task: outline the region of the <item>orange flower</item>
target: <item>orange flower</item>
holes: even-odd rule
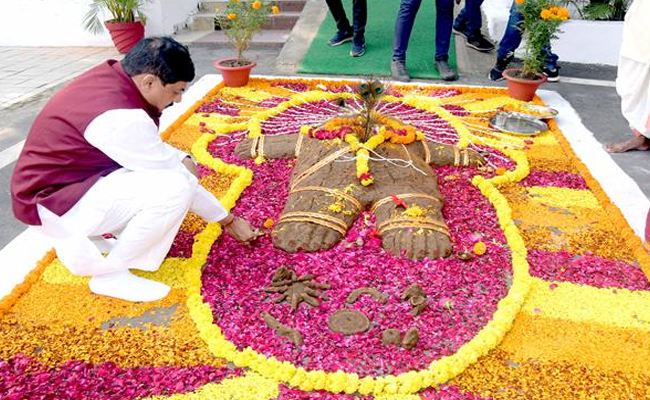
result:
[[[233,20],[237,19],[237,14],[233,13],[229,13],[227,16],[228,21],[229,20]]]
[[[272,6],[272,13],[275,14],[279,14],[280,12],[280,10],[278,6]]]
[[[542,10],[540,15],[542,19],[547,20],[551,18],[552,16],[552,12],[547,9],[543,9],[545,10]]]
[[[476,255],[480,256],[485,254],[487,250],[486,244],[484,242],[480,241],[473,246],[473,251]]]
[[[507,169],[503,167],[498,167],[495,172],[496,172],[497,175],[504,175],[507,171]]]
[[[559,15],[562,20],[566,20],[570,18],[570,14],[568,9],[563,7],[560,7],[557,14]]]
[[[252,3],[252,8],[256,10],[259,10],[261,8],[262,4],[262,2],[260,1],[256,1]]]
[[[274,221],[272,218],[268,218],[264,221],[263,226],[265,228],[270,229],[274,227]]]
[[[519,5],[523,5],[525,0],[515,0],[516,4]]]

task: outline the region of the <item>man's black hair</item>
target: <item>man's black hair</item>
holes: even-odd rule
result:
[[[189,82],[193,80],[195,76],[195,69],[187,47],[168,37],[150,37],[142,40],[135,45],[126,55],[121,63],[126,73],[131,77],[141,74],[152,74],[160,78],[164,85],[176,83],[180,81]]]

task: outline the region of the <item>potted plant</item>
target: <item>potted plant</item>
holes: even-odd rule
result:
[[[516,0],[522,15],[522,23],[520,27],[525,43],[523,69],[507,69],[502,73],[507,82],[509,92],[511,96],[519,100],[528,101],[532,100],[538,87],[546,81],[546,76],[541,72],[546,62],[547,55],[550,51],[550,41],[555,38],[561,23],[569,18],[569,12],[566,8],[555,5],[551,0]]]
[[[216,21],[237,52],[237,57],[220,60],[214,63],[215,67],[221,72],[225,85],[232,87],[238,87],[246,85],[249,79],[251,70],[257,64],[244,58],[244,51],[249,48],[250,43],[255,33],[259,32],[264,24],[270,20],[270,14],[279,14],[279,8],[267,2],[259,0],[252,1],[238,0],[228,0],[223,11],[217,10]]]
[[[89,31],[96,34],[103,32],[102,24],[99,17],[102,11],[108,11],[111,15],[113,19],[103,22],[110,34],[115,46],[120,53],[126,53],[139,41],[144,37],[144,25],[146,18],[141,9],[148,0],[93,0],[87,13],[84,20],[84,27]]]

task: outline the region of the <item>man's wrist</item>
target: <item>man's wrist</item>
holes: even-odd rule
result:
[[[220,221],[220,224],[224,227],[229,225],[233,222],[234,222],[235,217],[233,214],[229,213],[224,219]]]

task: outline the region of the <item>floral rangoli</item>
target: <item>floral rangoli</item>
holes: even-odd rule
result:
[[[645,272],[650,272],[650,260],[624,219],[574,153],[552,119],[549,131],[534,137],[517,137],[492,130],[486,121],[500,109],[518,106],[502,89],[427,86],[389,86],[373,108],[393,136],[384,132],[378,143],[350,141],[348,124],[339,117],[364,106],[355,94],[360,82],[257,78],[245,88],[217,87],[162,134],[167,142],[193,155],[199,164],[200,182],[236,213],[250,220],[263,234],[249,246],[222,234],[218,224],[208,224],[189,213],[160,272],[142,274],[173,286],[169,298],[150,304],[133,304],[90,295],[86,278],[71,276],[51,253],[0,305],[0,392],[11,398],[160,398],[323,399],[644,398],[650,389],[650,377],[644,367],[650,359],[650,289]],[[328,227],[348,218],[351,223],[328,248],[290,252],[273,242],[292,188],[292,175],[299,166],[294,157],[271,157],[260,141],[300,134],[332,148],[350,146],[355,151],[332,161],[349,166],[350,182],[319,192],[315,211],[306,216]],[[389,192],[381,206],[363,203],[353,220],[354,199],[380,185],[379,162],[395,170],[395,176],[416,167],[435,176],[444,204],[435,211],[415,195]],[[396,219],[412,223],[395,240],[423,241],[431,212],[439,212],[452,246],[447,257],[420,257],[406,248],[396,255],[386,250],[386,231],[375,210],[388,206]],[[420,141],[456,148],[447,162],[424,168],[381,152],[384,139],[389,147]],[[255,143],[250,157],[242,157],[235,149],[242,142]],[[477,166],[464,159],[469,152],[483,155],[485,163]]]

